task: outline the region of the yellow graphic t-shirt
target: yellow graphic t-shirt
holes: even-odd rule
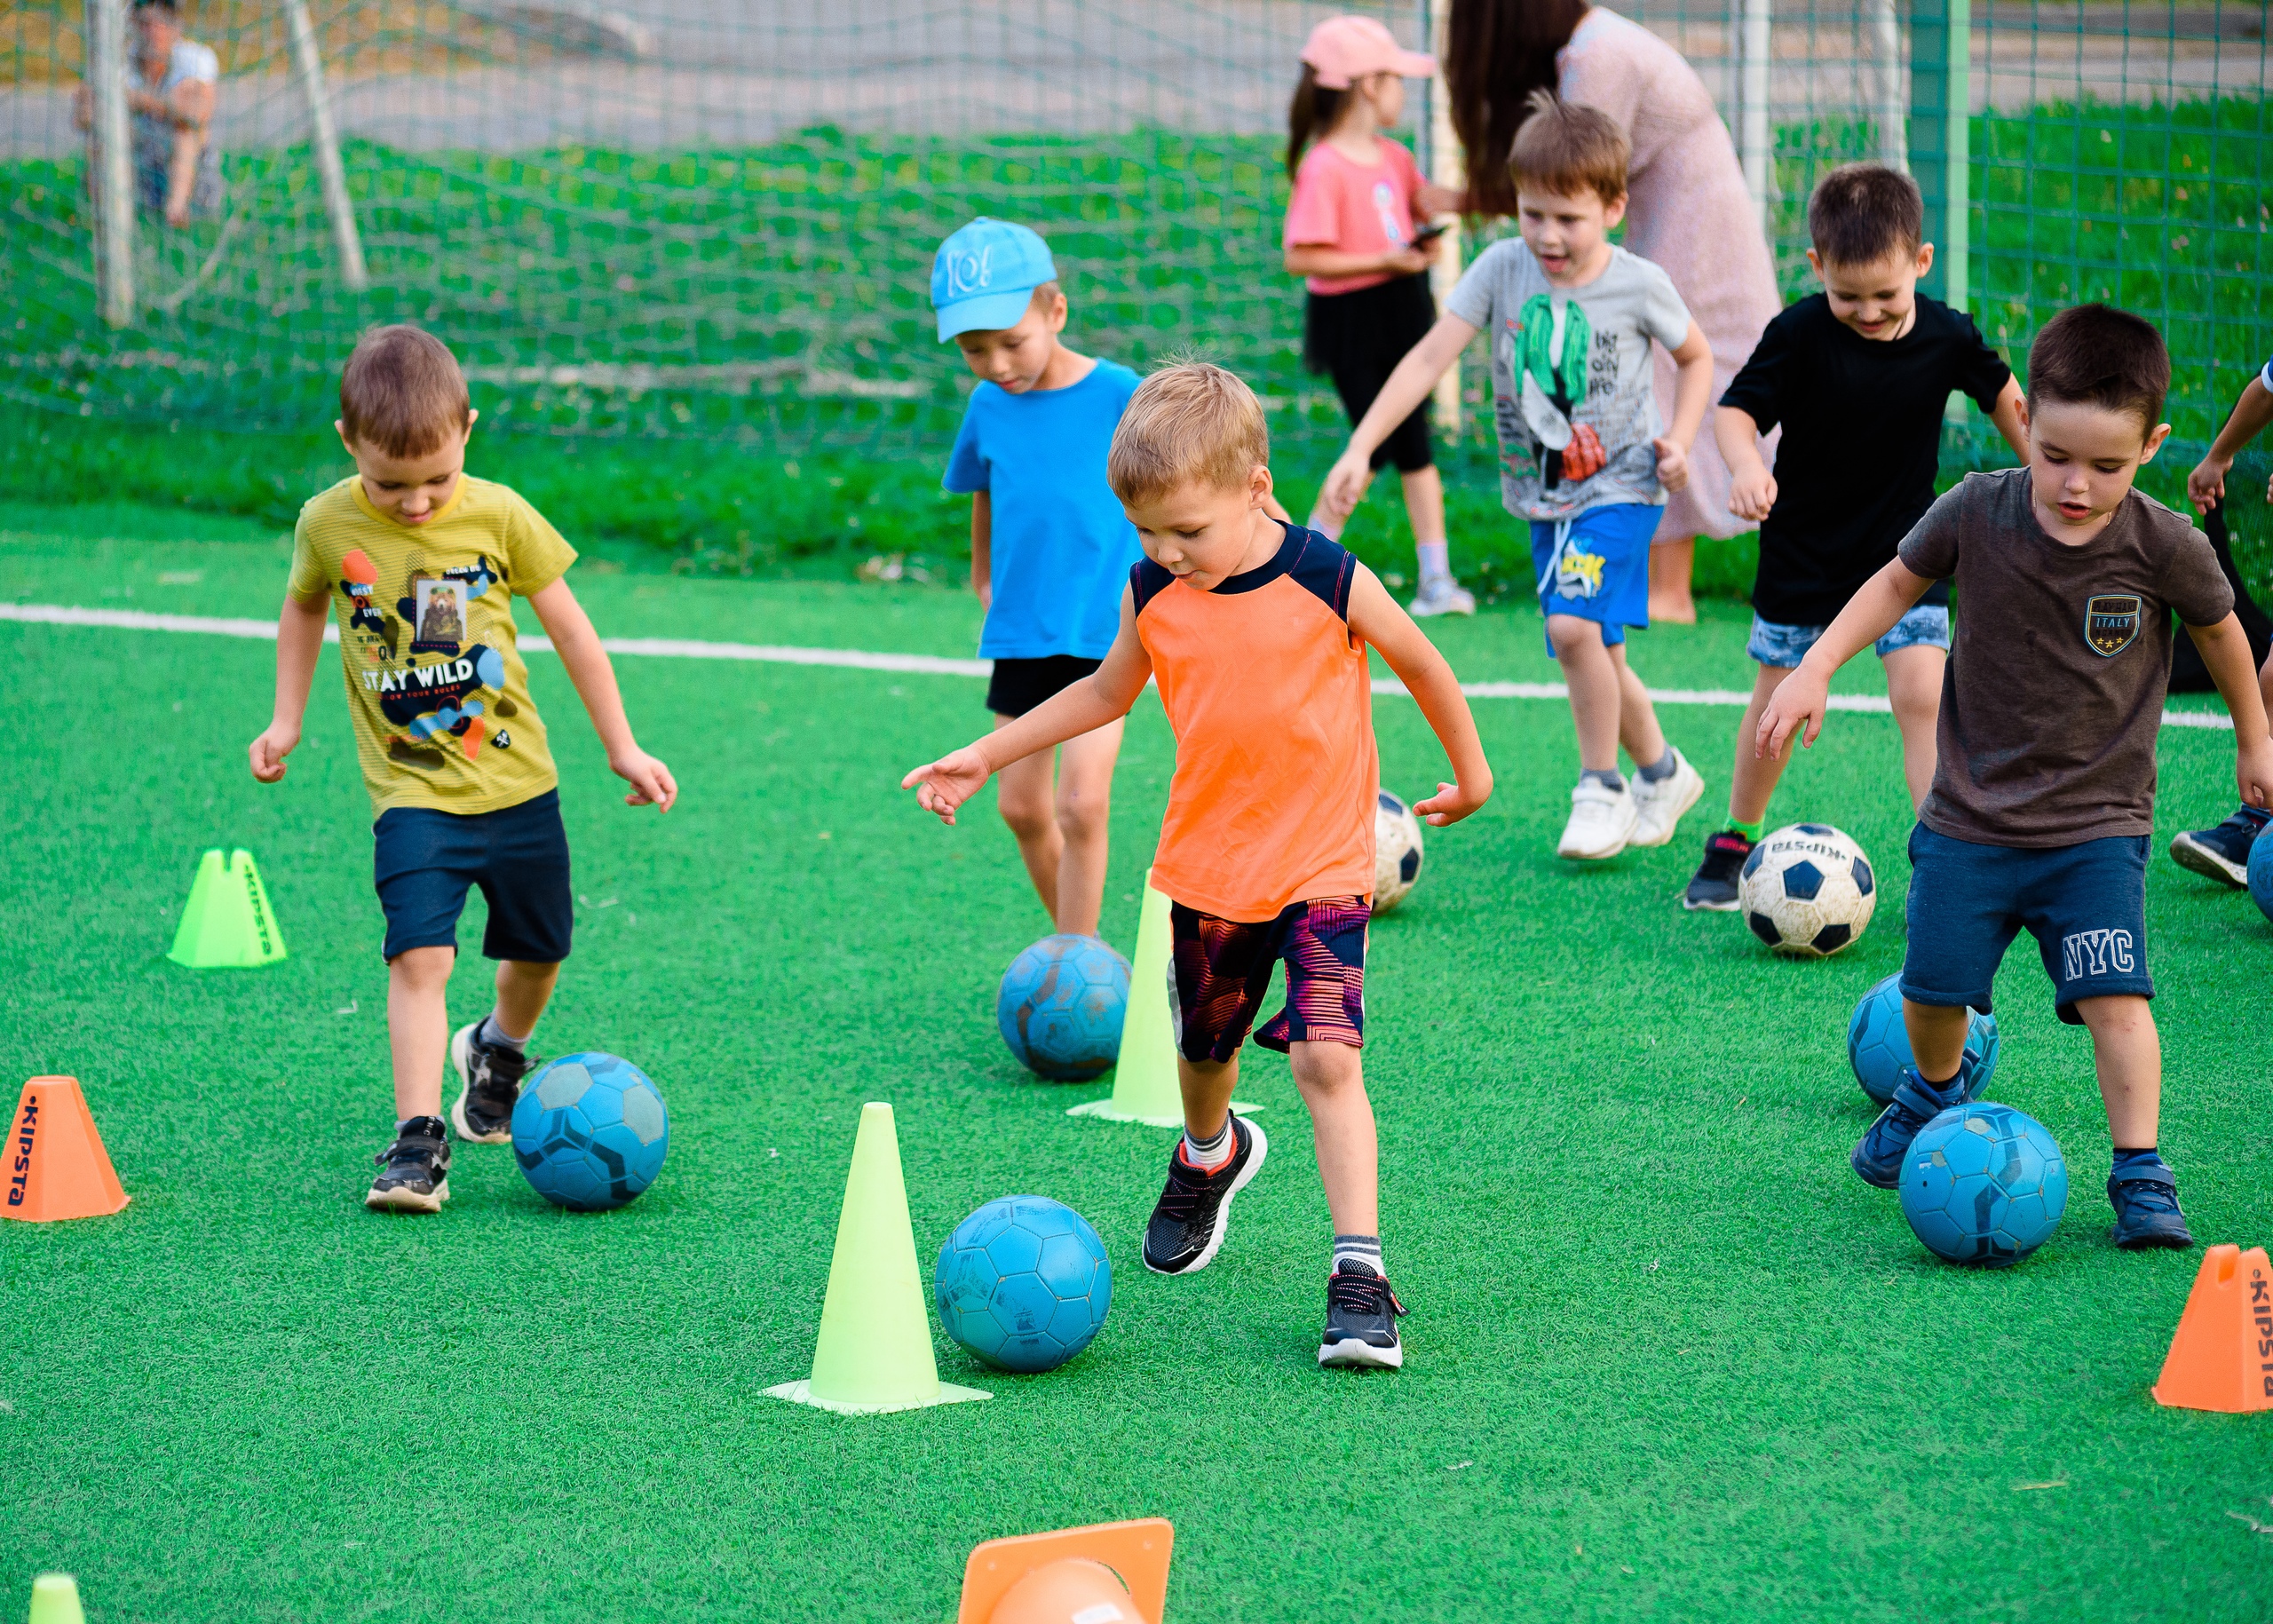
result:
[[[301,602],[329,592],[340,633],[342,663],[362,772],[376,817],[391,807],[409,805],[471,815],[519,804],[557,786],[544,727],[531,701],[510,605],[512,596],[529,597],[561,577],[576,552],[525,499],[505,486],[463,475],[449,501],[422,526],[411,527],[387,519],[372,506],[352,475],[307,502],[297,522],[289,591]]]

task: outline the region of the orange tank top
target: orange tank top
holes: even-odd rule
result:
[[[1176,744],[1176,763],[1151,880],[1155,889],[1195,910],[1237,922],[1268,922],[1295,900],[1372,893],[1375,862],[1374,822],[1379,779],[1366,652],[1349,629],[1347,606],[1358,564],[1345,549],[1292,524],[1272,559],[1208,591],[1186,585],[1147,558],[1130,574],[1137,636],[1150,658]]]

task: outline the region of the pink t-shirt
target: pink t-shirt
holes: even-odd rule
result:
[[[1422,221],[1416,207],[1423,179],[1410,152],[1396,140],[1375,137],[1381,162],[1372,166],[1360,166],[1325,142],[1312,147],[1297,167],[1285,223],[1284,247],[1323,246],[1354,254],[1381,254],[1409,243]],[[1390,272],[1354,276],[1306,278],[1308,289],[1317,294],[1342,294],[1373,287],[1392,280]]]

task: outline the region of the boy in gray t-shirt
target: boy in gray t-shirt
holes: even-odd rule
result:
[[[1647,626],[1649,552],[1667,494],[1687,484],[1689,450],[1712,393],[1711,352],[1664,270],[1607,241],[1625,210],[1629,144],[1614,119],[1540,93],[1513,146],[1521,237],[1492,244],[1462,277],[1437,322],[1394,371],[1328,476],[1319,506],[1345,514],[1363,493],[1372,452],[1422,400],[1477,332],[1489,332],[1505,507],[1531,524],[1532,562],[1549,653],[1563,667],[1579,740],[1581,771],[1557,855],[1588,861],[1612,858],[1629,845],[1665,845],[1705,788],[1701,775],[1666,741],[1642,681],[1625,661],[1626,629]],[[1652,343],[1665,345],[1679,369],[1673,424],[1659,422],[1652,385]],[[1621,743],[1636,768],[1631,786],[1618,769]]]
[[[1937,1113],[1972,1099],[1980,1083],[1965,1046],[1970,1008],[1988,1011],[1999,962],[2020,929],[2035,937],[2062,1020],[2088,1026],[2115,1151],[2108,1187],[2119,1247],[2190,1247],[2173,1173],[2157,1149],[2161,1073],[2144,942],[2144,882],[2174,611],[2187,626],[2235,721],[2238,782],[2245,803],[2273,804],[2273,742],[2231,593],[2208,542],[2185,518],[2131,489],[2137,471],[2170,432],[2159,420],[2171,368],[2160,336],[2141,318],[2096,304],[2061,313],[2038,334],[2027,367],[2027,468],[1972,477],[1940,498],[1769,700],[1758,747],[1775,757],[1795,732],[1810,745],[1822,725],[1830,675],[1894,624],[1936,579],[1954,579],[1961,613],[1939,712],[1937,771],[1913,834],[1903,1010],[1916,1063],[1850,1159],[1866,1183],[1896,1188],[1918,1132]]]

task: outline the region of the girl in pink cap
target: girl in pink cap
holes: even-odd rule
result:
[[[1459,194],[1425,181],[1408,149],[1382,133],[1403,117],[1405,78],[1433,75],[1435,58],[1400,48],[1387,27],[1372,18],[1342,15],[1319,24],[1302,51],[1302,75],[1290,106],[1287,162],[1294,183],[1284,229],[1285,268],[1307,279],[1304,361],[1311,371],[1330,375],[1352,424],[1360,420],[1402,357],[1432,327],[1436,313],[1426,274],[1434,257],[1429,217],[1458,207]],[[1435,467],[1425,408],[1417,408],[1373,454],[1374,471],[1393,461],[1399,473],[1419,561],[1420,590],[1409,607],[1414,616],[1474,612],[1475,601],[1450,574],[1441,478]],[[1337,540],[1345,519],[1320,507],[1310,516],[1309,527]]]

